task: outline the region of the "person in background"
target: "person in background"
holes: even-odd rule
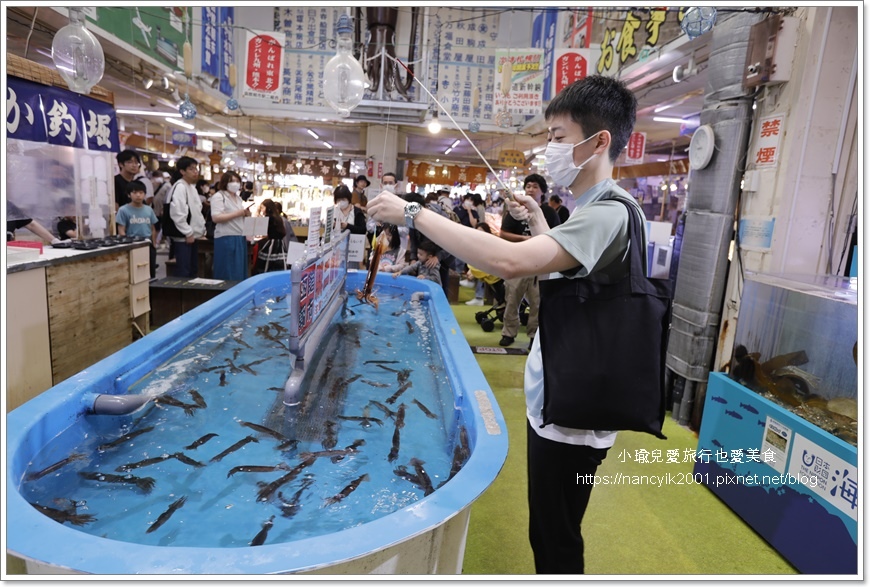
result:
[[[218,190],[210,199],[211,217],[215,224],[214,241],[213,278],[222,280],[241,281],[248,277],[249,264],[247,239],[244,234],[244,216],[250,216],[249,209],[239,195],[242,186],[240,177],[235,171],[227,171],[221,177],[218,183]]]
[[[353,234],[366,234],[366,226],[365,213],[351,205],[352,196],[350,190],[343,184],[336,187],[333,193],[335,207],[334,222],[338,224],[339,231],[349,230]]]
[[[253,193],[254,185],[252,181],[248,181],[244,183],[243,189],[240,193],[241,200],[248,201],[252,197]]]
[[[539,204],[549,227],[552,228],[562,223],[561,222],[555,210],[547,205],[547,199],[546,195],[548,188],[546,181],[540,174],[529,174],[524,181],[524,189],[527,195],[534,198]]]
[[[144,204],[146,193],[145,183],[135,180],[127,184],[129,203],[120,207],[116,214],[116,221],[118,232],[121,236],[128,236],[141,237],[149,239],[150,265],[150,276],[153,280],[156,276],[156,244],[158,219],[152,208]]]
[[[199,166],[196,160],[190,157],[184,156],[179,159],[176,165],[176,169],[180,175],[180,181],[175,183],[169,197],[169,215],[182,236],[172,238],[176,262],[176,274],[180,277],[196,277],[198,273],[198,248],[196,240],[204,237],[206,232],[205,221],[202,212],[202,201],[196,189],[196,183],[199,176]]]
[[[142,169],[141,159],[138,153],[132,150],[127,149],[120,152],[116,157],[120,172],[114,176],[116,211],[128,202],[127,189],[127,184],[134,180],[140,180],[145,186],[146,190],[145,205],[151,205],[153,198],[153,186]]]
[[[62,211],[65,215],[58,218],[57,227],[57,233],[62,240],[69,239],[73,239],[77,238],[77,225],[75,215],[75,200],[70,197],[63,197],[60,202],[60,206]]]
[[[449,277],[450,267],[455,258],[446,250],[441,247],[435,257],[430,256],[425,263],[432,269],[437,264],[439,266],[440,280],[445,296],[449,296]],[[435,213],[448,218],[457,218],[454,212],[446,210],[439,202],[430,202],[418,193],[409,192],[402,196],[405,201],[418,203]],[[428,239],[421,233],[413,228],[409,228],[408,249],[408,257],[411,262],[418,260],[417,252],[420,244]]]
[[[260,215],[268,218],[267,236],[259,241],[257,248],[258,252],[254,270],[254,275],[272,271],[283,271],[286,267],[286,250],[284,244],[285,231],[283,219],[279,214],[277,206],[273,200],[267,198],[261,202],[259,211]]]
[[[481,220],[474,206],[474,198],[472,194],[468,193],[461,197],[460,204],[455,207],[454,211],[459,218],[460,223],[471,228],[476,228],[477,225]]]
[[[562,205],[562,198],[558,195],[554,194],[549,197],[549,206],[554,210],[555,210],[560,220],[560,223],[565,223],[568,219],[570,215],[568,208]]]
[[[466,283],[459,283],[466,287],[475,286],[475,297],[465,303],[466,305],[475,306],[482,306],[484,303],[485,285],[488,284],[494,287],[494,283],[498,282],[499,294],[497,300],[501,306],[504,302],[504,280],[476,269],[469,265],[465,273]],[[476,227],[477,230],[481,230],[488,233],[492,233],[490,226],[485,222],[480,222]]]
[[[429,240],[425,240],[419,243],[417,250],[418,259],[409,265],[398,271],[394,271],[392,275],[396,278],[401,275],[409,275],[417,277],[419,279],[427,279],[441,285],[440,264],[437,256],[440,249],[435,243]],[[435,262],[430,264],[430,260]]]
[[[365,212],[367,202],[367,198],[365,193],[366,189],[370,184],[370,182],[365,175],[359,174],[354,181],[354,188],[352,191],[352,197],[351,204]]]
[[[481,195],[477,193],[471,193],[474,208],[477,212],[479,224],[486,222],[486,207],[483,199]]]
[[[388,248],[381,256],[379,266],[379,271],[393,272],[402,270],[407,264],[405,261],[406,250],[402,245],[400,234],[396,225],[386,224],[383,230],[388,234]]]
[[[6,233],[7,241],[11,241],[15,240],[15,231],[21,228],[25,228],[42,239],[45,243],[52,244],[56,244],[61,240],[54,236],[51,232],[36,221],[31,218],[20,209],[7,199],[6,204],[7,210]]]
[[[210,240],[214,240],[215,224],[211,216],[211,208],[210,201],[211,187],[208,181],[204,179],[199,179],[196,184],[196,188],[202,203],[202,213],[205,220],[206,230],[206,238]]]
[[[382,189],[390,192],[395,194],[398,188],[398,184],[396,175],[392,172],[388,172],[383,174],[381,181]]]
[[[627,277],[630,247],[639,246],[643,255],[647,242],[631,243],[628,232],[631,212],[644,219],[643,211],[634,203],[628,211],[623,202],[612,201],[614,195],[631,202],[635,200],[613,180],[613,165],[627,143],[635,123],[638,100],[623,82],[607,76],[591,75],[566,87],[550,102],[544,114],[548,129],[546,168],[557,184],[568,186],[579,205],[566,223],[550,229],[536,199],[521,193],[507,204],[515,221],[528,222],[532,236],[519,242],[510,242],[448,222],[425,208],[411,216],[413,226],[441,245],[465,256],[477,268],[504,278],[560,273],[562,278],[604,280],[612,284]],[[569,360],[582,370],[591,357],[575,355],[571,344],[542,346],[537,336],[526,361],[524,384],[526,398],[529,525],[529,535],[537,574],[584,573],[584,548],[581,525],[593,488],[592,478],[617,437],[614,431],[576,429],[543,423],[544,372]],[[385,192],[369,200],[368,211],[380,222],[402,222],[409,211],[405,202]],[[557,322],[575,308],[571,306],[551,318]],[[548,315],[541,328],[553,323]],[[625,348],[630,348],[633,341],[625,340]]]
[[[285,231],[285,235],[284,240],[285,248],[289,253],[290,247],[290,242],[298,242],[296,238],[290,218],[284,213],[282,201],[276,201],[275,203],[284,225]]]

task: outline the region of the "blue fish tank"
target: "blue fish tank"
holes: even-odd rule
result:
[[[857,279],[832,276],[771,275],[749,274],[744,285],[729,373],[710,373],[698,443],[698,458],[694,470],[698,481],[704,483],[803,574],[858,574],[858,500],[860,481],[858,466],[858,328]]]
[[[7,414],[7,552],[24,560],[30,574],[66,573],[162,575],[169,574],[460,574],[471,505],[494,480],[508,455],[506,427],[494,397],[476,363],[440,287],[427,281],[386,276],[371,282],[365,274],[347,270],[347,233],[294,263],[292,269],[252,277]]]

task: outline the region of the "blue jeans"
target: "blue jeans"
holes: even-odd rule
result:
[[[198,246],[196,241],[189,243],[182,240],[178,241],[174,241],[176,268],[177,275],[180,277],[186,277],[193,278],[197,277],[198,271]]]

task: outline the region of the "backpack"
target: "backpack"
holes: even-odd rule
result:
[[[172,198],[175,194],[176,188],[182,180],[178,180],[171,188],[169,197],[165,200],[161,221],[161,226],[163,234],[166,237],[184,238],[186,236],[181,233],[172,219],[170,212]],[[191,212],[188,206],[187,222],[189,223],[191,219]]]

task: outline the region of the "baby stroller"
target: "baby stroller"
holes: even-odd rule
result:
[[[476,320],[484,332],[490,332],[494,330],[495,322],[497,320],[504,322],[504,314],[505,304],[503,283],[501,280],[497,285],[501,285],[501,288],[493,287],[495,295],[495,304],[487,310],[477,312],[475,315]],[[529,314],[529,305],[524,297],[520,304],[519,311],[519,315],[520,321],[523,326],[527,325]]]

